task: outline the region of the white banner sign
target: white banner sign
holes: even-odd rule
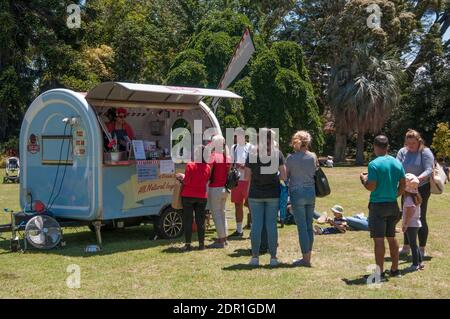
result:
[[[246,65],[255,51],[255,48],[252,40],[249,29],[247,28],[244,33],[239,43],[236,47],[233,56],[224,73],[219,84],[218,89],[226,89],[234,80],[239,74]],[[217,97],[213,99],[211,105],[215,112],[220,98]]]

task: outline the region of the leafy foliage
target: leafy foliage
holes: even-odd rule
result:
[[[450,131],[448,123],[439,123],[436,130],[434,134],[433,141],[431,147],[435,152],[437,158],[445,161],[446,159],[450,158]]]
[[[303,128],[312,131],[319,150],[323,142],[322,123],[327,123],[326,131],[338,134],[327,138],[327,150],[336,144],[335,150],[345,154],[347,138],[358,136],[356,142],[359,160],[367,147],[363,138],[381,131],[389,135],[394,147],[402,145],[404,130],[415,127],[430,143],[438,122],[449,122],[450,95],[449,57],[450,40],[442,40],[450,25],[450,1],[382,0],[274,0],[270,1],[236,0],[82,0],[81,29],[69,29],[66,25],[67,5],[75,2],[70,0],[0,0],[0,142],[18,134],[24,112],[33,99],[43,91],[57,87],[62,87],[85,92],[100,82],[113,80],[216,88],[244,29],[250,27],[257,52],[230,88],[244,96],[242,101],[222,100],[216,114],[222,126],[236,123],[247,126],[280,126],[284,148],[294,129]],[[377,4],[382,11],[381,28],[368,28],[368,5]],[[400,67],[405,75],[398,76]],[[347,84],[340,85],[344,77]]]
[[[287,150],[291,135],[295,130],[302,129],[311,131],[315,148],[320,151],[323,145],[322,125],[312,86],[303,66],[303,56],[300,46],[292,42],[277,42],[271,48],[261,52],[253,62],[250,74],[236,84],[235,88],[237,92],[243,96],[245,105],[244,114],[247,126],[260,127],[269,127],[280,128],[280,142],[283,149]]]

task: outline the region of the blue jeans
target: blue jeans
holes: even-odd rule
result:
[[[268,248],[272,257],[276,256],[277,252],[278,236],[277,223],[279,204],[279,198],[256,199],[254,198],[249,198],[249,203],[252,216],[251,237],[252,256],[259,256],[261,241],[261,236],[263,228],[263,223],[266,226],[268,243]]]
[[[315,187],[295,187],[290,189],[290,195],[292,210],[297,228],[298,229],[300,246],[302,254],[306,254],[311,252],[312,250],[314,240],[313,225],[313,220],[315,204]]]
[[[351,217],[346,217],[347,224],[353,229],[356,230],[369,231],[369,228],[368,221],[367,217],[361,217],[356,215]]]

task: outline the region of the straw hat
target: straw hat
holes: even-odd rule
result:
[[[344,213],[344,210],[342,206],[338,205],[334,205],[331,209],[332,212],[342,214]]]

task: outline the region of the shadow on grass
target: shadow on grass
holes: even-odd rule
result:
[[[234,258],[247,256],[249,257],[252,255],[251,250],[252,249],[237,249],[232,253],[227,255],[230,257],[232,257]],[[259,254],[259,256],[265,255],[269,253],[268,252],[267,250],[265,251],[261,250]]]
[[[85,253],[86,246],[96,244],[96,235],[87,228],[83,228],[78,231],[63,234],[63,239],[66,244],[64,247],[59,247],[49,250],[39,250],[28,244],[28,248],[25,254],[42,254],[57,255],[75,257],[91,257],[109,255],[122,252],[140,250],[157,247],[171,245],[180,241],[180,239],[168,240],[159,239],[153,240],[155,234],[152,226],[141,226],[120,230],[102,232],[102,238],[103,246],[101,251],[96,253]],[[10,253],[10,240],[2,240],[0,243],[0,249],[6,250],[2,254]],[[23,249],[23,238],[19,243]]]
[[[191,251],[186,251],[184,245],[180,247],[169,247],[162,250],[163,253],[167,253],[172,254],[176,253],[183,254],[187,254],[191,252],[200,251],[200,250],[194,243]],[[182,242],[180,241],[179,241],[180,243]],[[176,243],[178,242],[173,242]]]
[[[221,269],[227,271],[232,271],[243,270],[250,271],[258,269],[267,269],[274,270],[278,268],[301,268],[291,264],[283,263],[279,263],[279,265],[275,267],[272,267],[267,264],[268,265],[253,266],[246,264],[237,264],[225,267]]]
[[[351,279],[343,278],[342,281],[348,285],[351,286],[357,286],[370,285],[370,282],[369,285],[367,281],[369,277],[369,275],[364,275],[362,276]],[[390,279],[386,278],[381,282],[388,282],[389,280]]]
[[[237,249],[232,253],[228,254],[229,257],[233,257],[235,258],[237,257],[250,256],[252,255],[251,250],[252,249]]]
[[[412,256],[400,256],[399,260],[401,261],[401,264],[408,263],[408,262],[412,263]],[[422,260],[425,261],[429,261],[434,257],[428,256],[424,256],[426,257]],[[383,259],[387,262],[391,262],[392,261],[391,257],[385,257],[385,259]]]
[[[178,253],[182,254],[185,253],[189,253],[183,248],[185,247],[168,247],[170,248],[166,248],[161,251],[164,253]]]
[[[363,275],[363,276],[352,279],[343,278],[342,281],[343,281],[348,285],[368,285],[367,280],[369,277],[369,275]],[[404,276],[412,273],[419,272],[416,270],[410,269],[408,266],[407,268],[401,269],[400,270],[400,277],[393,277],[389,277],[389,275],[382,280],[382,282],[388,282],[390,278],[397,278],[401,279]]]
[[[242,237],[235,236],[231,237],[228,237],[227,240],[230,241],[245,241],[249,239],[248,237]]]

